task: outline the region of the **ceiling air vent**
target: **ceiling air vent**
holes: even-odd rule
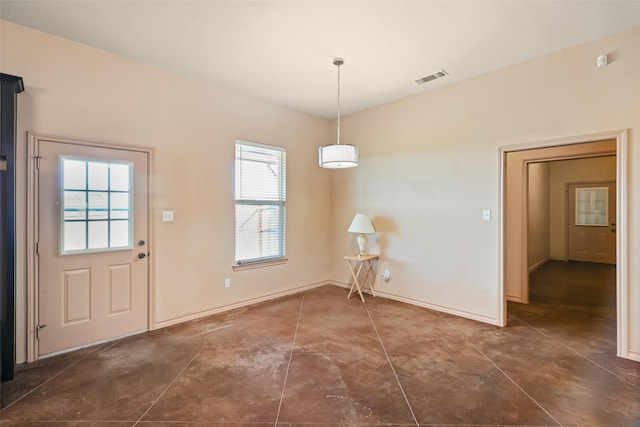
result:
[[[425,76],[416,80],[415,81],[416,84],[420,85],[428,82],[434,80],[447,76],[448,74],[446,71],[442,70],[439,71],[434,73],[430,75]]]

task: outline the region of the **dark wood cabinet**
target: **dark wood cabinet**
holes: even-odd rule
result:
[[[16,182],[16,130],[17,108],[17,94],[24,90],[23,81],[21,77],[0,73],[1,90],[0,111],[0,276],[0,365],[2,382],[13,380],[15,363],[15,291],[16,285],[15,278]]]

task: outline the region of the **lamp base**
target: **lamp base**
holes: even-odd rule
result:
[[[366,234],[362,233],[357,236],[357,241],[359,249],[359,256],[365,256],[366,254],[367,237]]]

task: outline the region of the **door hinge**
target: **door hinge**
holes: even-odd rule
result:
[[[42,325],[38,325],[36,328],[36,339],[39,339],[39,334],[41,329],[45,328],[48,325],[44,324]]]
[[[39,254],[39,241],[37,242],[36,243],[35,251],[38,256]]]
[[[33,156],[34,160],[35,158],[36,164],[36,169],[38,169],[39,171],[40,165],[40,160],[44,157],[40,156]]]

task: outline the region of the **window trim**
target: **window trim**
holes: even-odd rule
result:
[[[271,205],[277,207],[280,211],[278,228],[280,231],[278,237],[278,249],[279,255],[274,255],[256,258],[240,259],[242,260],[235,259],[237,247],[237,226],[234,213],[234,262],[232,268],[235,271],[258,268],[286,263],[288,260],[286,256],[286,210],[286,149],[283,147],[258,143],[242,140],[236,140],[234,147],[234,211],[239,204],[244,206],[259,205]],[[283,178],[279,180],[278,185],[279,200],[247,199],[238,199],[236,196],[237,168],[238,159],[237,154],[238,146],[247,146],[281,153],[280,173]]]

